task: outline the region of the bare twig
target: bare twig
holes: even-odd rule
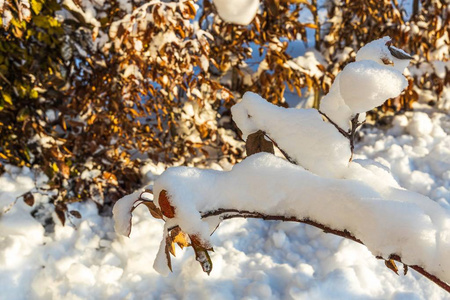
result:
[[[321,26],[318,14],[318,5],[317,0],[312,0],[311,3],[310,10],[313,16],[314,22],[315,27],[316,25],[315,32],[315,49],[319,51],[320,51],[320,46],[322,38],[321,39],[320,30]]]
[[[206,212],[201,212],[202,219],[215,216],[220,216],[221,220],[225,220],[235,218],[254,218],[266,220],[273,220],[297,222],[307,224],[322,229],[325,233],[329,233],[340,236],[363,245],[365,244],[359,239],[346,230],[337,230],[309,219],[301,219],[291,216],[292,217],[273,215],[268,215],[257,212],[233,209],[219,209]],[[401,263],[410,268],[416,271],[442,288],[450,294],[450,285],[427,271],[423,267],[416,265],[407,265],[403,263],[401,257],[396,254],[391,254],[387,259],[379,256],[375,257],[378,259],[387,260],[391,259]]]
[[[11,85],[11,83],[0,71],[0,78],[4,80],[4,81],[10,85]]]
[[[413,6],[412,13],[410,19],[411,20],[417,16],[419,11],[419,0],[414,0],[413,2]]]

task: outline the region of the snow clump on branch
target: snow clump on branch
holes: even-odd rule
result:
[[[397,97],[407,87],[408,83],[402,73],[412,57],[403,51],[392,46],[390,37],[385,37],[367,44],[358,51],[356,55],[356,61],[347,65],[338,75],[332,85],[328,94],[322,99],[320,109],[324,113],[344,130],[350,129],[350,121],[355,114],[361,114],[383,104],[387,99]]]

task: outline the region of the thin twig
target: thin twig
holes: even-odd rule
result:
[[[10,85],[11,85],[11,83],[1,72],[0,74],[0,78],[4,80],[4,81]]]
[[[266,132],[263,132],[265,137],[266,137],[272,142],[275,147],[280,150],[280,151],[289,162],[293,164],[298,165],[298,163],[293,159],[282,149],[279,146]]]
[[[349,139],[350,139],[350,136],[348,132],[347,132],[338,125],[332,120],[324,113],[319,110],[317,111],[329,121],[327,122],[329,122],[345,137]]]
[[[347,132],[338,125],[332,120],[324,113],[319,110],[318,111],[319,113],[327,119],[329,123],[330,123],[345,137],[350,141],[350,145],[351,155],[349,161],[350,162],[352,161],[354,152],[354,143],[356,131],[365,121],[364,122],[360,122],[358,121],[359,115],[359,113],[355,114],[355,115],[351,120],[351,127]]]
[[[351,156],[349,160],[349,162],[351,162],[353,158],[354,150],[354,140],[357,126],[358,122],[359,113],[352,118],[351,123],[352,124],[351,129],[349,136],[350,144]]]
[[[214,216],[220,216],[221,220],[225,220],[235,218],[254,218],[266,220],[271,220],[286,221],[297,222],[307,224],[323,230],[325,233],[329,233],[340,236],[363,245],[365,244],[359,239],[346,230],[337,230],[307,218],[301,219],[292,216],[290,217],[274,215],[268,215],[257,212],[233,209],[218,209],[216,210],[201,213],[202,218],[206,218]],[[427,271],[423,267],[416,265],[406,265],[410,268],[416,271],[439,286],[450,294],[450,285],[440,279]],[[399,255],[395,254],[391,254],[388,259],[392,259],[405,265]],[[378,256],[375,258],[386,260],[385,258]]]
[[[361,126],[366,121],[360,122],[358,121],[359,117],[359,113],[358,113],[352,118],[351,122],[352,126],[350,131],[349,134],[350,146],[351,152],[351,156],[349,160],[349,162],[351,162],[353,158],[354,150],[355,137],[357,128]]]

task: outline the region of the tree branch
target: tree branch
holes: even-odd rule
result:
[[[206,218],[214,216],[220,216],[221,220],[225,220],[235,218],[253,218],[267,220],[287,221],[307,224],[323,230],[326,233],[330,233],[353,241],[363,245],[365,244],[359,239],[346,230],[337,230],[309,219],[299,219],[295,217],[290,217],[274,215],[268,215],[257,212],[233,209],[218,209],[213,211],[201,212],[201,217]],[[396,254],[391,254],[387,260],[395,260],[416,271],[442,288],[450,294],[450,285],[428,272],[422,267],[415,265],[407,265],[403,263],[400,256]],[[385,260],[385,258],[378,256],[375,258]]]

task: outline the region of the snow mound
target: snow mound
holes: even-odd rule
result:
[[[413,116],[408,126],[408,129],[411,135],[416,136],[414,137],[426,136],[430,135],[433,129],[433,125],[431,120],[427,114],[422,112],[418,112],[413,115]]]
[[[347,130],[350,128],[350,121],[353,113],[349,106],[345,102],[341,94],[340,89],[340,78],[341,74],[339,73],[336,78],[332,85],[328,94],[323,97],[320,103],[320,108],[321,112],[325,113],[334,122],[342,129]]]
[[[138,191],[131,194],[125,196],[118,202],[114,205],[113,210],[113,214],[115,222],[114,228],[117,233],[125,236],[129,236],[131,231],[131,212],[133,211],[134,207],[133,207],[139,196],[142,192]]]

